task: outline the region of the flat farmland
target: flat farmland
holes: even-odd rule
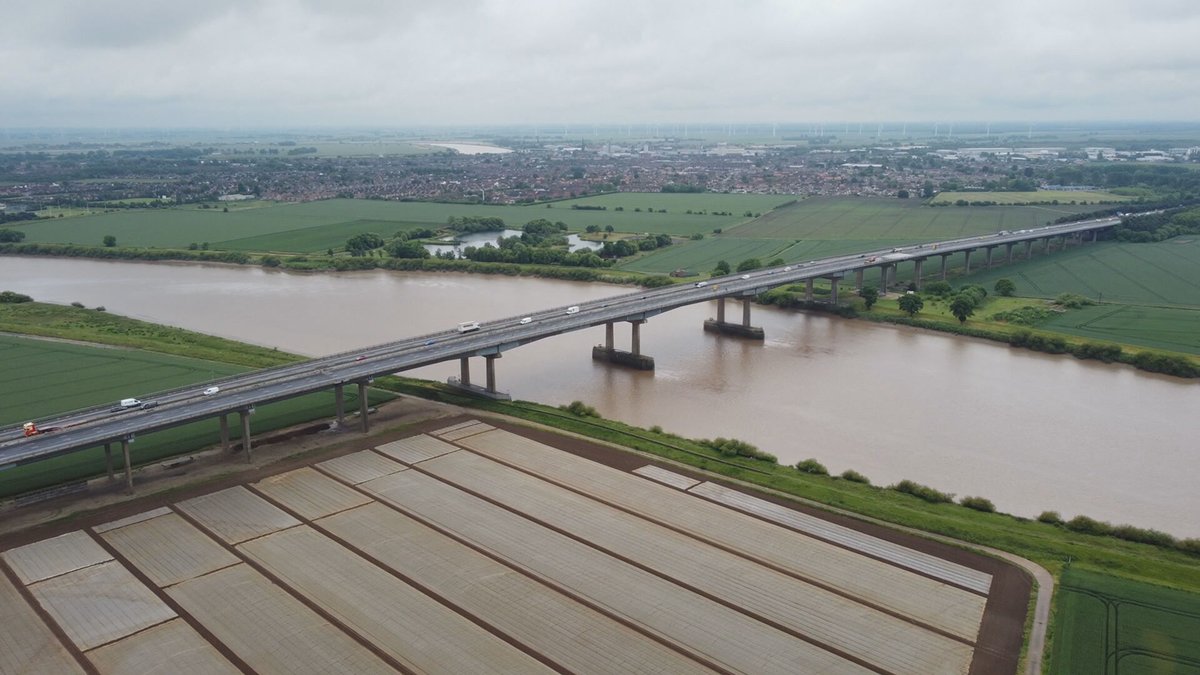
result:
[[[1072,202],[1079,204],[1096,204],[1102,202],[1119,202],[1131,200],[1131,197],[1100,191],[1064,191],[1041,190],[1032,192],[943,192],[936,195],[931,202],[935,204],[947,203],[952,204],[958,200],[995,202],[999,205],[1011,205],[1028,204],[1057,201],[1061,204],[1068,204]]]
[[[59,341],[0,336],[0,358],[6,366],[0,374],[0,426],[18,425],[44,416],[98,405],[115,404],[122,398],[139,397],[245,371],[237,366],[135,350],[82,345]],[[102,474],[106,468],[103,448],[93,448],[0,472],[0,496],[8,496]],[[146,463],[207,448],[219,442],[218,420],[210,419],[138,437],[134,450],[134,463]],[[252,420],[255,434],[331,416],[334,409],[333,392],[323,392],[258,407]],[[358,403],[354,388],[347,391],[347,410],[353,410]],[[381,392],[372,392],[372,400],[384,400],[391,397]],[[125,414],[153,415],[157,410],[135,410]],[[232,428],[231,437],[240,439],[240,429]]]
[[[920,200],[880,199],[849,197],[815,197],[781,208],[733,229],[732,234],[746,238],[845,240],[877,241],[885,240],[915,243],[993,233],[1003,230],[1025,229],[1046,224],[1061,216],[1090,210],[1084,206],[932,207],[924,206]]]
[[[1200,238],[1186,236],[1158,243],[1128,244],[1109,242],[1072,247],[1064,251],[1057,249],[1048,256],[1036,251],[1032,260],[972,273],[969,279],[990,289],[997,278],[1007,277],[1016,283],[1018,296],[1052,298],[1063,292],[1075,293],[1108,302],[1189,308],[1200,308]]]
[[[706,193],[617,193],[586,197],[555,203],[555,205],[569,205],[603,206],[612,211],[619,207],[627,212],[639,208],[644,211],[666,209],[669,214],[681,215],[690,210],[694,213],[707,212],[707,217],[718,223],[739,222],[750,219],[744,213],[765,213],[799,197],[792,195]],[[729,216],[710,215],[718,211],[733,214]]]
[[[1200,354],[1200,309],[1169,308],[1148,306],[1104,304],[1082,308],[1058,315],[1043,323],[1039,327],[1103,342],[1112,342],[1143,346],[1185,353]]]
[[[330,249],[338,249],[344,246],[348,238],[358,234],[372,232],[388,238],[401,231],[440,226],[432,223],[405,223],[397,221],[365,220],[355,220],[231,240],[213,243],[213,248],[227,250],[304,253],[322,253]]]
[[[982,674],[1013,672],[1017,648],[996,649],[993,631],[1020,633],[1020,616],[995,617],[997,595],[1012,591],[1002,565],[983,557],[893,533],[894,542],[664,468],[609,449],[553,435],[580,455],[493,425],[467,421],[430,420],[416,430],[395,431],[280,472],[237,477],[178,496],[166,493],[115,514],[97,513],[61,526],[57,537],[0,544],[0,617],[17,621],[31,649],[0,651],[0,671],[26,666],[36,672],[94,670],[116,658],[149,662],[158,651],[145,636],[147,616],[186,646],[193,667],[228,673],[231,662],[253,672],[329,672],[341,666],[356,672],[680,672]],[[143,609],[133,616],[61,588],[103,586],[112,597],[127,598]],[[1005,605],[1023,614],[1024,595]],[[764,509],[761,519],[743,509]]]
[[[1067,675],[1148,675],[1159,673],[1194,675],[1200,672],[1200,596],[1069,568],[1062,575],[1058,621],[1050,671]]]
[[[808,240],[791,242],[775,239],[747,239],[735,236],[731,237],[722,235],[698,241],[684,241],[637,258],[618,266],[622,269],[648,273],[666,274],[680,268],[704,274],[712,270],[720,260],[726,260],[733,268],[744,259],[758,257],[764,264],[776,258],[781,258],[787,263],[795,263],[829,256],[855,253],[875,248],[884,249],[906,243],[898,240],[882,240],[867,242],[859,240]]]

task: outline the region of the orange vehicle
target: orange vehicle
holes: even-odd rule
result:
[[[27,422],[23,424],[24,434],[25,437],[35,436],[36,435],[56,431],[59,427],[51,427],[39,429],[34,422]]]

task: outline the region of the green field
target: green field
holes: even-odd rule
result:
[[[1090,572],[1067,569],[1062,574],[1050,672],[1063,675],[1148,675],[1153,674],[1200,675],[1200,596]]]
[[[1057,200],[1061,204],[1069,204],[1073,202],[1080,204],[1095,204],[1101,202],[1117,202],[1131,200],[1131,197],[1100,191],[1060,191],[1040,190],[1035,192],[942,192],[935,196],[931,203],[948,203],[952,204],[958,200],[975,201],[991,201],[1000,205],[1045,203]]]
[[[1006,277],[1015,282],[1019,296],[1052,298],[1063,292],[1075,293],[1107,302],[1191,308],[1200,308],[1200,238],[1185,236],[1158,243],[1126,244],[1107,242],[1071,247],[1064,251],[1056,250],[1047,256],[1036,251],[1032,260],[972,273],[970,280],[990,288],[996,279]]]
[[[888,248],[905,242],[889,240],[866,242],[855,240],[822,240],[788,241],[777,239],[750,239],[722,236],[696,241],[684,241],[621,264],[619,269],[649,273],[665,274],[680,268],[705,274],[712,270],[720,260],[725,260],[734,267],[741,261],[751,257],[759,257],[764,264],[775,258],[781,258],[787,263],[801,262],[829,256],[859,252],[871,248]]]
[[[565,222],[572,231],[583,231],[588,225],[613,226],[618,232],[650,232],[685,236],[730,226],[746,219],[739,211],[729,217],[704,214],[698,211],[725,210],[754,202],[764,209],[790,198],[778,197],[765,201],[745,195],[659,194],[631,196],[635,199],[653,202],[667,213],[636,212],[632,203],[624,211],[570,209],[576,201],[524,206],[485,206],[481,205],[336,199],[297,204],[255,203],[255,208],[231,207],[228,213],[219,208],[199,209],[194,206],[149,210],[124,210],[60,218],[44,219],[14,227],[25,232],[27,242],[69,243],[98,246],[106,235],[115,235],[119,246],[182,248],[192,243],[209,242],[213,248],[227,247],[238,250],[314,251],[345,243],[345,239],[362,231],[374,231],[389,236],[402,229],[444,226],[448,218],[470,216],[498,217],[515,228],[538,218]],[[296,244],[284,233],[302,231]],[[372,230],[357,230],[365,222]]]
[[[845,197],[816,197],[780,209],[733,229],[731,233],[739,237],[752,238],[851,240],[873,241],[886,240],[914,243],[993,233],[1003,230],[1025,229],[1046,224],[1062,216],[1089,210],[1082,206],[943,207],[931,208],[916,200]]]
[[[643,211],[665,209],[672,214],[685,214],[689,210],[696,212],[704,211],[710,214],[716,211],[733,213],[732,216],[708,216],[716,221],[723,218],[728,222],[736,222],[750,219],[744,213],[764,213],[785,203],[796,200],[797,196],[779,195],[707,193],[618,193],[587,197],[556,203],[556,206],[576,204],[594,206],[605,206],[610,212],[619,206],[628,212],[640,207]]]
[[[148,399],[153,392],[195,384],[246,370],[237,366],[137,350],[105,347],[0,335],[0,359],[6,366],[0,374],[0,426],[16,425],[84,407],[112,404],[127,396]],[[104,470],[104,455],[101,447],[0,472],[0,498],[99,474]],[[209,447],[219,441],[218,421],[212,419],[138,437],[134,449],[134,463],[143,464]],[[324,392],[257,407],[252,423],[255,434],[333,415],[334,403],[332,392]],[[347,391],[347,409],[354,410],[355,391]],[[135,410],[124,414],[152,416],[156,412]],[[386,394],[372,393],[373,400]]]
[[[1167,308],[1131,305],[1119,305],[1103,304],[1083,308],[1059,315],[1044,323],[1038,324],[1040,328],[1082,337],[1098,341],[1129,344],[1200,355],[1200,309]]]

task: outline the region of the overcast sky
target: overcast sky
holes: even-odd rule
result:
[[[786,122],[1148,120],[1195,121],[1200,115],[1200,3],[1196,0],[596,0],[0,0],[0,126],[177,127],[401,126],[410,124]]]

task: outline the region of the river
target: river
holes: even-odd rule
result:
[[[1045,510],[1165,530],[1180,536],[1200,537],[1196,411],[1200,409],[1200,386],[1193,382],[947,335],[755,306],[752,322],[765,328],[767,340],[756,342],[704,333],[701,321],[715,314],[714,305],[701,303],[653,317],[642,329],[642,351],[656,358],[657,371],[638,372],[592,362],[589,348],[604,339],[602,326],[555,337],[504,353],[497,365],[498,386],[518,398],[558,405],[580,399],[608,417],[696,437],[733,437],[754,443],[789,464],[813,456],[836,474],[851,467],[881,486],[906,478],[957,494],[988,497],[1001,511],[1032,517]],[[305,275],[258,268],[2,257],[0,261],[0,288],[28,294],[41,301],[103,305],[112,312],[314,356],[454,327],[459,321],[500,318],[627,292],[628,288],[553,280],[455,274],[374,272]],[[457,373],[457,361],[409,372],[439,381]],[[617,347],[629,348],[629,325],[618,324]],[[482,360],[475,360],[476,379],[482,380]]]

